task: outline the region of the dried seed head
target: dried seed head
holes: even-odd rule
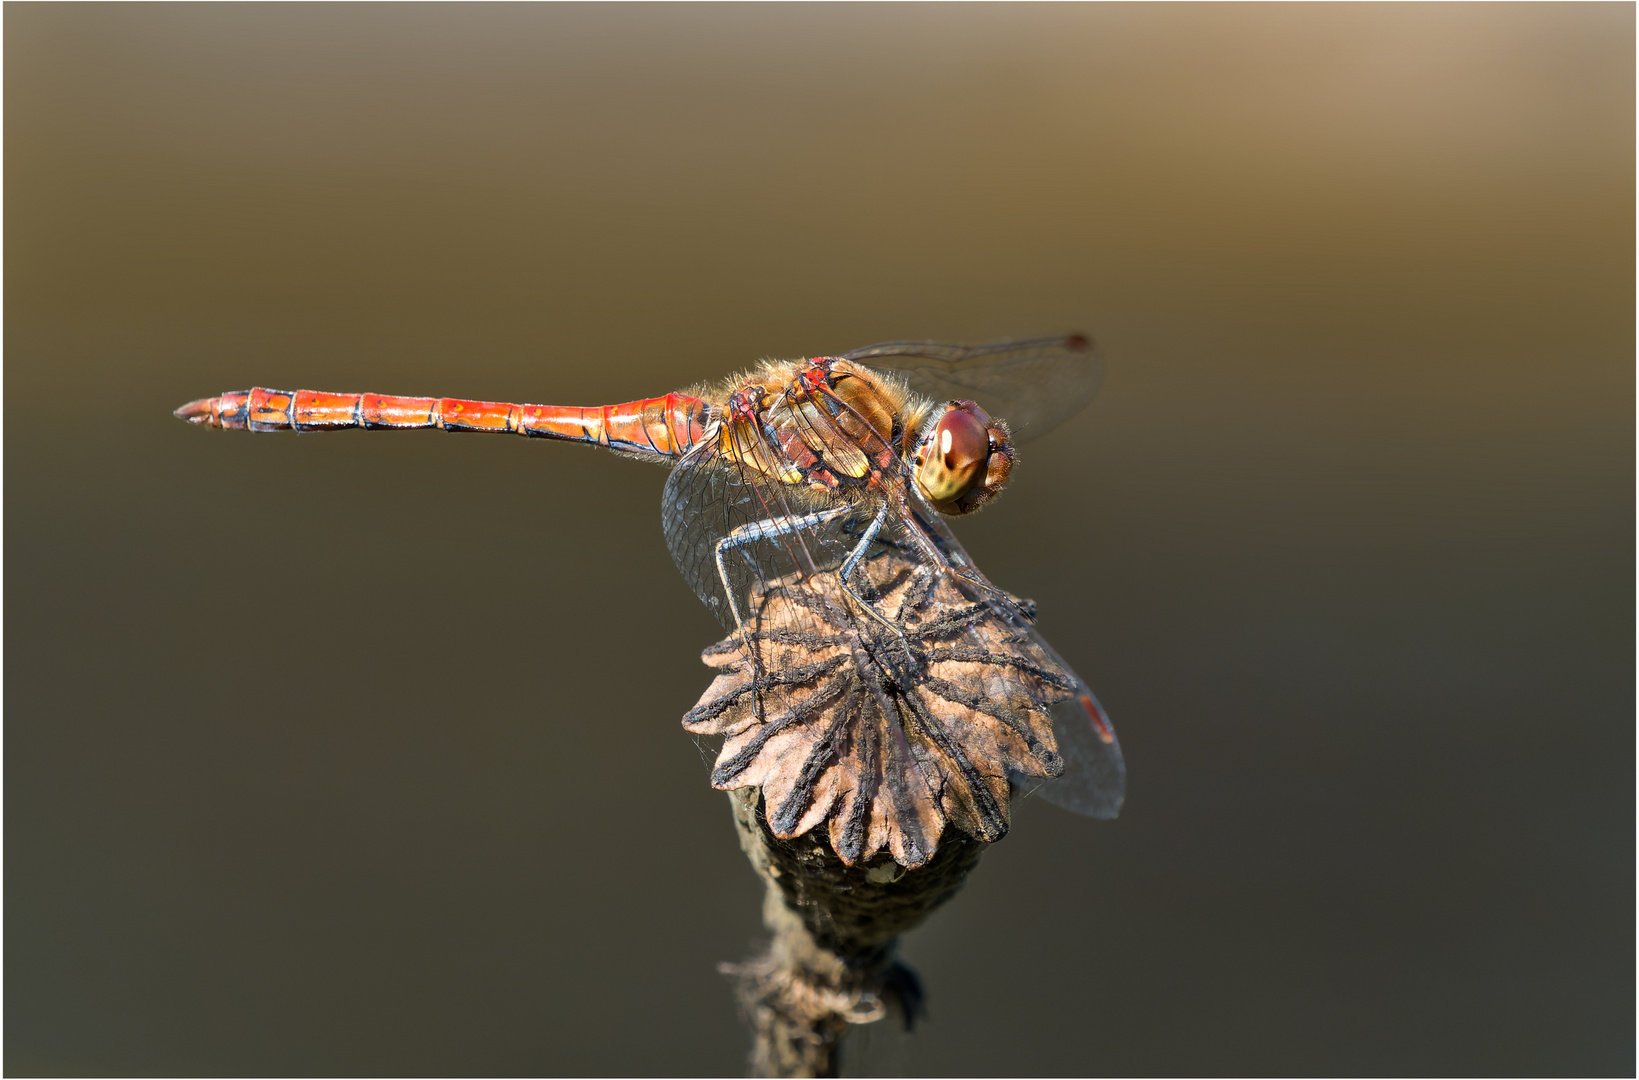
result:
[[[928,568],[891,550],[863,564],[854,579],[883,619],[867,617],[842,592],[833,573],[780,579],[753,589],[748,632],[711,647],[702,658],[721,673],[683,723],[692,732],[726,736],[711,781],[721,790],[761,786],[770,830],[786,840],[824,825],[835,853],[850,866],[886,850],[901,867],[923,866],[933,855],[946,824],[983,841],[1000,840],[1008,828],[1009,773],[1049,778],[1063,772],[1047,708],[1071,694],[1075,681],[1029,639],[1023,619],[960,577]]]

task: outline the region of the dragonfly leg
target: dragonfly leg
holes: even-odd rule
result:
[[[874,542],[890,511],[890,504],[883,503],[863,533],[860,540],[846,558],[839,572],[839,582],[846,593],[866,612],[894,633],[905,651],[907,660],[914,666],[908,643],[902,630],[880,613],[857,593],[849,583],[849,578],[865,556],[870,545]]]
[[[757,678],[758,658],[746,631],[727,573],[725,554],[730,550],[760,540],[772,539],[829,522],[854,512],[854,507],[840,507],[790,518],[762,520],[737,527],[715,544],[715,558],[720,577],[738,632],[753,661],[753,679]],[[885,502],[878,510],[839,569],[838,578],[842,589],[867,614],[879,622],[896,636],[905,650],[907,659],[913,663],[909,647],[902,630],[879,612],[852,587],[849,580],[876,539],[891,510],[891,506]]]
[[[859,541],[843,563],[839,573],[839,578],[843,586],[853,595],[852,589],[848,587],[848,580],[863,558],[869,546],[875,539],[886,519],[890,507],[885,502],[878,510]]]
[[[984,594],[991,602],[1000,604],[1010,616],[1020,618],[1027,623],[1033,623],[1034,617],[1017,598],[994,585],[969,561],[958,555],[954,560],[936,543],[929,527],[901,495],[898,500],[906,527],[905,531],[914,546],[926,556],[928,562],[941,574],[964,581]]]
[[[726,570],[725,553],[730,550],[756,541],[773,539],[832,521],[851,512],[852,507],[839,507],[834,509],[807,514],[799,517],[758,521],[737,527],[716,543],[714,555],[721,581],[739,632],[744,637],[744,626]]]
[[[840,507],[792,518],[763,520],[736,527],[714,545],[714,556],[724,593],[736,623],[737,630],[752,664],[751,679],[754,688],[761,675],[761,666],[757,651],[746,630],[726,569],[725,552],[759,540],[772,539],[831,521],[850,512],[850,507]],[[761,695],[753,688],[752,699],[753,715],[761,719]]]

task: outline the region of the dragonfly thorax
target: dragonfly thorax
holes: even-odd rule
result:
[[[918,444],[912,464],[920,489],[942,514],[959,515],[973,512],[1001,491],[1007,480],[1015,457],[1006,423],[992,419],[979,405],[966,399],[947,402],[943,413],[931,422]]]
[[[736,470],[787,485],[810,488],[817,495],[856,498],[881,489],[882,476],[894,473],[896,434],[903,427],[900,418],[906,395],[899,387],[845,361],[823,358],[807,362],[770,364],[730,385],[723,396],[716,445],[719,455]]]

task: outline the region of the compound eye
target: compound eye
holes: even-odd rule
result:
[[[939,422],[936,429],[938,450],[946,468],[954,472],[965,472],[984,462],[989,456],[991,440],[989,432],[981,421],[965,410],[950,410]]]
[[[973,415],[980,410],[966,402],[952,402],[931,433],[925,456],[918,473],[918,479],[926,494],[937,504],[954,503],[983,481],[991,447],[991,436],[986,424],[989,418]]]

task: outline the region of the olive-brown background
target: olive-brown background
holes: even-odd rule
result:
[[[5,7],[6,1068],[9,1073],[737,1073],[745,1045],[716,962],[743,956],[758,932],[758,890],[681,717],[709,680],[696,655],[718,632],[671,566],[658,529],[661,470],[571,446],[424,433],[257,437],[193,430],[168,415],[183,400],[254,384],[588,404],[660,393],[755,361],[913,336],[973,340],[1084,329],[1107,346],[1109,378],[1092,408],[1025,452],[1012,493],[958,530],[994,579],[1041,602],[1045,632],[1100,692],[1124,739],[1132,778],[1122,819],[1098,824],[1027,802],[963,895],[904,944],[930,989],[932,1020],[907,1044],[874,1034],[868,1051],[911,1073],[1627,1073],[1634,1063],[1633,511],[1634,7],[56,6]]]

